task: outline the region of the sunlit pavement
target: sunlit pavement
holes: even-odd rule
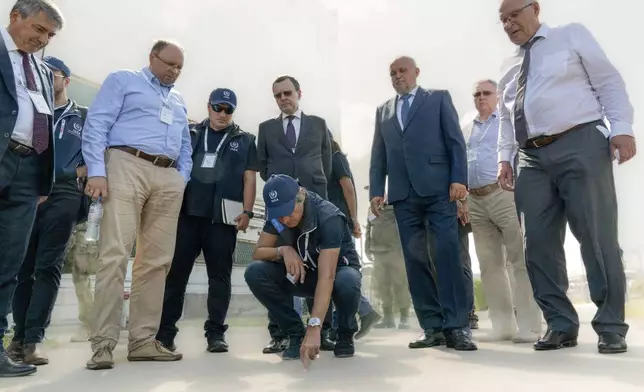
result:
[[[232,350],[226,354],[206,354],[203,333],[197,323],[190,323],[181,330],[177,344],[184,357],[183,361],[172,363],[127,363],[125,336],[115,352],[116,367],[108,371],[86,371],[84,365],[90,354],[89,344],[63,343],[48,349],[51,364],[40,368],[35,375],[18,379],[0,379],[0,391],[140,391],[163,392],[204,391],[260,391],[264,392],[283,391],[464,391],[599,391],[624,392],[644,390],[644,320],[632,322],[629,334],[629,353],[611,356],[596,353],[596,337],[590,328],[588,311],[582,311],[584,322],[578,347],[554,352],[534,352],[530,344],[516,345],[509,342],[497,343],[482,342],[489,331],[489,324],[483,316],[482,329],[474,332],[480,343],[478,352],[459,353],[444,348],[420,350],[407,350],[407,342],[416,337],[417,331],[375,331],[357,343],[357,355],[350,359],[334,359],[332,353],[323,353],[308,372],[304,372],[300,362],[283,362],[277,355],[263,355],[260,350],[267,342],[267,331],[260,327],[233,327],[227,336]],[[59,342],[67,341],[73,329],[57,328],[50,338]]]

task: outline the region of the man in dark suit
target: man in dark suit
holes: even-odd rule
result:
[[[459,257],[457,210],[455,201],[466,198],[467,170],[466,149],[457,114],[448,91],[441,90],[425,90],[416,85],[416,80],[420,71],[410,57],[400,57],[390,65],[390,77],[397,96],[380,106],[377,110],[370,169],[370,195],[372,212],[377,216],[384,203],[385,181],[389,178],[388,201],[393,205],[401,239],[412,301],[420,324],[425,332],[419,339],[410,343],[409,348],[424,348],[444,344],[457,350],[476,350],[477,346],[472,341],[468,321],[469,309],[462,263]],[[433,275],[429,250],[428,227],[436,241],[434,265],[437,277]]]
[[[273,95],[281,112],[278,117],[264,122],[259,125],[257,144],[258,157],[260,168],[260,176],[265,182],[274,174],[285,174],[295,179],[308,190],[316,193],[324,199],[328,199],[327,185],[331,175],[332,163],[332,152],[328,128],[325,120],[319,117],[304,114],[298,105],[302,95],[299,82],[293,76],[279,76],[273,84]],[[270,344],[264,348],[264,353],[274,353],[283,351],[288,340],[281,333],[277,325],[269,315],[269,324],[268,328],[272,339]],[[332,343],[324,340],[322,349],[333,349]]]
[[[12,8],[8,28],[0,28],[0,234],[0,327],[0,343],[8,325],[7,317],[16,283],[16,277],[25,257],[38,203],[42,202],[50,194],[54,180],[53,95],[53,73],[33,54],[43,49],[64,23],[61,13],[55,5],[48,0],[18,0]],[[13,363],[0,344],[0,377],[20,376],[34,373],[37,369],[33,365]]]
[[[327,198],[327,180],[330,176],[332,165],[332,159],[331,146],[326,121],[320,117],[304,114],[299,107],[299,100],[302,95],[299,82],[291,76],[281,76],[273,83],[273,94],[281,113],[277,118],[268,120],[259,125],[257,145],[259,162],[261,167],[260,176],[265,182],[272,174],[286,174],[296,179],[305,188],[316,193],[325,199]]]

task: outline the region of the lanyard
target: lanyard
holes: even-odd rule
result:
[[[214,164],[215,166],[216,164],[219,152],[224,143],[228,136],[228,132],[226,132],[221,140],[218,145],[214,153]],[[208,140],[207,142],[209,130],[208,128],[205,129],[204,140],[204,153],[208,155]]]
[[[164,96],[163,91],[163,86],[160,84],[157,86],[161,88],[159,90],[156,85],[149,79],[145,73],[146,72],[142,72],[142,76],[153,89],[159,96],[162,102],[163,106],[169,107],[170,92],[168,92],[168,96],[166,97]]]
[[[72,107],[72,103],[70,101],[61,115],[58,119],[54,124],[54,133],[57,128],[62,119],[63,120],[61,126],[62,124],[59,134],[59,139],[62,139],[64,128],[65,122],[63,119],[66,114],[70,111]]]
[[[494,123],[494,121],[490,121],[486,128],[484,130],[482,134],[476,147],[480,146],[489,130]],[[469,146],[467,147],[472,147],[471,145],[471,141],[473,134],[473,132],[470,136]]]

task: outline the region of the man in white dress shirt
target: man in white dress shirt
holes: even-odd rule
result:
[[[516,54],[505,63],[503,76],[499,84],[500,101],[499,156],[499,182],[506,189],[513,189],[513,176],[510,161],[516,145],[519,149],[518,175],[515,190],[515,199],[524,229],[527,268],[537,301],[548,324],[548,332],[533,345],[537,351],[576,346],[579,326],[578,316],[566,293],[568,285],[563,244],[567,221],[581,246],[581,252],[587,274],[591,298],[598,308],[591,325],[599,336],[598,349],[600,353],[621,353],[627,350],[625,338],[629,326],[625,323],[625,277],[617,235],[617,206],[612,161],[625,162],[635,156],[635,141],[632,128],[633,112],[622,77],[608,59],[596,40],[584,26],[576,23],[552,28],[539,22],[540,5],[536,0],[504,0],[499,8],[500,18],[508,37],[517,47]],[[604,116],[610,125],[610,131],[604,121]]]

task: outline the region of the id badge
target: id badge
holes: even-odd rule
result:
[[[160,117],[160,121],[168,125],[172,125],[173,121],[173,113],[172,108],[164,105],[161,108]]]
[[[477,149],[473,148],[467,150],[467,158],[468,162],[476,161],[477,157]]]
[[[33,103],[34,107],[38,113],[46,115],[51,115],[51,111],[44,98],[40,92],[27,89],[29,95]]]
[[[204,168],[214,168],[215,164],[216,156],[215,154],[205,154],[203,159],[201,167]]]

